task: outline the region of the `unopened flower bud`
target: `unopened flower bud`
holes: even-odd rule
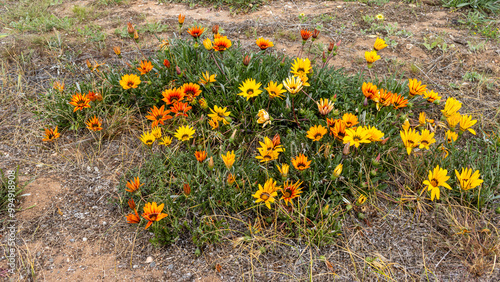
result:
[[[132,24],[133,23],[128,22],[127,25],[127,31],[131,37],[134,35],[135,30]]]
[[[250,63],[251,58],[247,55],[246,55],[243,60],[243,64],[246,66],[248,66]]]
[[[381,141],[380,140],[380,144],[385,145],[389,139],[389,137],[386,138]]]
[[[121,50],[119,46],[114,46],[113,49],[114,53],[119,57],[121,58]]]
[[[183,186],[184,193],[186,196],[190,195],[191,191],[191,188],[189,184],[185,183]]]
[[[319,35],[320,31],[316,29],[314,29],[312,33],[312,41],[314,41]]]
[[[90,69],[92,69],[92,65],[88,59],[87,58],[86,63],[87,67]]]
[[[133,198],[129,199],[128,204],[130,208],[131,210],[132,208],[132,210],[136,208],[136,205],[133,199],[131,199]]]
[[[176,73],[179,77],[180,75],[181,77],[182,73],[179,66],[177,64],[176,69]]]
[[[208,167],[209,169],[213,169],[214,167],[214,162],[213,157],[210,157],[208,163]]]
[[[214,25],[212,28],[212,33],[214,34],[218,34],[219,32],[219,26],[218,25]]]
[[[375,177],[377,175],[377,171],[375,170],[371,170],[370,172],[370,176]]]
[[[178,22],[180,26],[182,26],[185,20],[185,15],[179,14],[178,18]]]
[[[344,156],[345,155],[349,155],[350,151],[350,142],[349,142],[346,144],[345,145],[342,152]]]
[[[171,65],[168,59],[165,59],[163,63],[165,67],[170,68]]]
[[[335,45],[335,41],[334,43],[333,41],[329,43],[328,52],[331,53],[334,49]]]
[[[136,42],[139,40],[139,36],[137,30],[134,31],[134,36],[133,37]]]
[[[198,102],[200,106],[202,109],[206,109],[208,108],[208,104],[205,98],[200,98]]]
[[[322,56],[323,63],[324,61],[325,63],[327,58],[326,57],[325,51],[323,51]]]
[[[363,106],[366,106],[364,107],[368,106],[368,99],[366,96],[363,103]]]

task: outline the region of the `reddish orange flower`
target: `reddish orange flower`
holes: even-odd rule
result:
[[[140,65],[141,66],[137,68],[141,73],[141,75],[147,74],[149,72],[153,69],[152,63],[149,61],[141,61]]]
[[[159,206],[158,207],[156,202],[151,202],[153,203],[146,203],[144,207],[144,212],[142,215],[147,221],[148,219],[148,223],[145,228],[146,230],[154,221],[158,221],[162,219],[167,216],[169,215],[165,213],[161,213],[164,207],[164,203]]]
[[[91,91],[87,94],[88,99],[92,102],[93,101],[102,101],[103,98],[102,97],[100,93],[96,93]]]
[[[191,192],[191,188],[189,184],[187,183],[186,182],[183,186],[183,189],[186,196],[190,195]]]
[[[188,111],[192,108],[190,105],[189,107],[187,103],[180,102],[178,102],[171,106],[170,111],[173,113],[175,113],[175,117],[180,116],[188,117],[187,112]]]
[[[278,134],[276,134],[273,138],[272,140],[273,144],[273,148],[277,148],[281,143],[280,139],[280,135]]]
[[[346,126],[342,119],[336,119],[333,127],[330,127],[330,134],[332,135],[337,139],[341,141],[343,141],[344,138],[346,134]]]
[[[186,100],[186,101],[190,102],[191,101],[202,93],[198,84],[190,83],[185,83],[181,88],[182,91]]]
[[[362,89],[362,91],[365,97],[369,99],[374,99],[372,98],[378,95],[378,91],[377,86],[370,83],[363,82]]]
[[[168,105],[174,104],[183,100],[184,98],[184,93],[182,89],[183,88],[174,88],[172,89],[167,89],[162,92],[163,97],[165,98],[161,99]]]
[[[400,94],[399,95],[395,94],[394,93],[392,100],[392,102],[394,109],[397,109],[401,108],[406,107],[409,101],[406,99]]]
[[[382,106],[389,106],[392,104],[393,100],[393,93],[389,91],[382,89],[380,89],[380,104],[382,104]]]
[[[140,177],[135,177],[134,179],[129,181],[126,185],[129,189],[125,189],[125,191],[132,193],[133,193],[139,189],[144,183],[141,184],[139,178]]]
[[[312,32],[306,29],[302,29],[300,32],[301,36],[303,40],[303,42],[307,41],[310,38],[312,34]]]
[[[194,26],[196,27],[193,27],[189,28],[187,32],[196,39],[202,35],[205,29],[202,27]]]
[[[92,131],[99,131],[103,129],[102,126],[100,118],[99,120],[94,114],[94,117],[90,119],[86,122],[87,128]]]
[[[152,109],[151,107],[148,113],[149,115],[144,116],[149,120],[153,121],[152,126],[153,127],[158,126],[156,125],[161,124],[163,125],[165,121],[172,118],[173,117],[167,114],[171,111],[168,110],[164,111],[165,105],[163,105],[158,109],[155,105]]]
[[[133,199],[131,199],[133,198],[129,199],[128,204],[129,206],[133,211],[136,207],[136,205]]]
[[[230,47],[232,46],[232,44],[230,40],[225,36],[221,37],[219,37],[214,39],[213,44],[213,49],[216,51],[222,52],[226,50]]]
[[[201,163],[202,162],[207,158],[207,154],[206,151],[195,151],[195,156],[197,160],[197,161]]]
[[[51,142],[60,137],[60,133],[56,132],[58,131],[57,125],[55,129],[47,128],[45,130],[45,138],[41,140],[44,141],[46,141]]]
[[[81,93],[75,93],[77,94],[73,95],[69,104],[75,106],[73,113],[74,112],[78,111],[76,110],[81,110],[81,111],[85,108],[90,108],[91,106],[89,105],[90,101],[86,94],[82,95]]]
[[[136,209],[134,209],[135,214],[133,213],[130,214],[126,216],[127,222],[127,223],[132,224],[138,224],[140,222],[140,218]]]

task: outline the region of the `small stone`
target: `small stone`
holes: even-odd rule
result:
[[[153,262],[153,258],[150,256],[148,256],[145,262],[145,263],[149,263]]]
[[[87,241],[87,238],[84,238],[82,239],[84,243],[85,242]]]
[[[151,269],[152,268],[156,266],[156,262],[152,262],[150,265]]]
[[[134,270],[135,269],[139,267],[139,265],[133,265]]]
[[[70,242],[75,242],[75,239],[70,239]]]
[[[171,264],[167,266],[167,270],[172,270],[174,266],[175,265]]]
[[[108,223],[104,221],[102,224],[105,225]]]

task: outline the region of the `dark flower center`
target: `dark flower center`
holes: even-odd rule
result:
[[[183,134],[185,135],[182,135],[181,139],[184,140],[188,140],[189,139],[189,135],[187,134]]]
[[[439,182],[438,181],[438,180],[434,178],[430,181],[432,186],[437,187]]]
[[[131,87],[135,84],[134,83],[133,81],[129,81],[127,84],[127,86]]]
[[[283,196],[286,198],[288,198],[292,196],[292,193],[290,189],[286,189],[283,193]]]
[[[255,92],[251,89],[249,89],[248,91],[247,89],[247,94],[250,95],[251,95]]]
[[[322,137],[322,134],[318,132],[318,134],[317,132],[314,136],[314,139],[317,139]]]
[[[263,192],[260,196],[260,197],[263,201],[267,201],[270,197],[270,194],[266,192]]]

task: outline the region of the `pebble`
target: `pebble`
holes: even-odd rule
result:
[[[139,265],[133,265],[134,270],[135,269],[139,267]]]
[[[75,239],[71,239],[68,241],[72,242],[75,242]]]
[[[156,262],[152,262],[150,265],[151,269],[152,268],[156,266]]]
[[[167,270],[172,270],[174,266],[175,265],[171,264],[167,266]]]
[[[85,242],[87,241],[87,238],[84,238],[82,239],[84,243]]]
[[[145,263],[149,263],[153,262],[153,258],[150,256],[148,256],[145,262]]]

